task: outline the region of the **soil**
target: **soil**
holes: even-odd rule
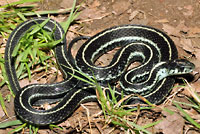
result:
[[[200,130],[189,123],[184,118],[180,111],[172,104],[172,100],[188,103],[187,97],[193,96],[186,90],[191,86],[198,93],[200,92],[199,87],[200,83],[199,79],[200,57],[200,4],[200,0],[85,0],[83,3],[79,0],[78,4],[82,3],[80,10],[81,14],[71,26],[67,35],[68,42],[74,38],[81,35],[92,36],[101,31],[109,27],[127,24],[139,24],[151,26],[161,30],[168,34],[176,44],[179,52],[179,58],[186,58],[191,61],[197,66],[194,72],[195,78],[191,83],[183,88],[175,86],[167,100],[158,107],[164,107],[174,111],[174,115],[162,110],[158,109],[151,111],[140,111],[139,115],[132,119],[139,125],[143,126],[147,124],[162,120],[159,124],[146,129],[151,133],[164,134],[196,134],[200,133]],[[64,122],[58,125],[64,128],[63,130],[57,129],[51,130],[46,128],[40,129],[38,133],[42,134],[65,133],[93,133],[99,134],[110,133],[117,134],[134,133],[134,130],[126,129],[109,124],[105,124],[105,120],[100,107],[97,102],[90,102],[82,105]],[[73,0],[45,0],[37,6],[42,10],[48,10],[68,8],[72,6]],[[199,124],[200,120],[199,113],[192,108],[184,105],[182,106],[190,116],[192,116]],[[69,14],[65,14],[51,15],[50,17],[60,22],[66,19]],[[9,106],[9,116],[15,116],[12,106]],[[0,129],[0,133],[6,133],[14,128],[8,128],[6,129]],[[3,90],[2,95],[8,94],[8,90]],[[103,65],[107,64],[104,58],[102,59]],[[13,101],[11,101],[7,106],[12,104]],[[1,120],[5,120],[5,116]]]

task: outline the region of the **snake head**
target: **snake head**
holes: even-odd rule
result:
[[[172,60],[158,63],[154,68],[154,72],[153,70],[152,74],[155,73],[157,75],[156,80],[159,81],[166,77],[174,75],[178,75],[187,74],[191,72],[192,72],[195,67],[196,66],[192,63],[184,59],[174,59],[176,60]]]
[[[180,74],[185,74],[189,73],[193,71],[195,67],[195,65],[189,61],[184,59],[174,59],[176,60],[169,61],[169,66],[168,64],[169,70],[169,74],[173,75]]]

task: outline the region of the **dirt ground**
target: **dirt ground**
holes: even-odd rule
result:
[[[151,26],[161,30],[168,34],[174,41],[178,49],[180,58],[186,58],[194,63],[196,66],[194,73],[195,77],[195,81],[189,83],[198,94],[200,90],[199,72],[200,64],[200,0],[85,0],[82,4],[81,13],[76,22],[72,24],[67,35],[67,40],[69,41],[78,36],[83,35],[91,36],[107,28],[123,24],[141,24]],[[149,128],[147,130],[153,133],[162,134],[199,134],[200,130],[199,130],[185,120],[178,109],[172,104],[172,100],[175,100],[183,102],[188,102],[186,96],[192,97],[191,96],[187,89],[188,85],[183,88],[174,88],[171,94],[162,106],[165,106],[176,113],[172,115],[164,111],[159,110],[151,111],[141,111],[141,112],[137,120],[138,125],[143,125],[157,121],[162,120],[159,124]],[[56,129],[55,132],[45,128],[39,130],[39,134],[68,133],[90,133],[97,134],[102,133],[125,134],[131,133],[131,131],[110,125],[105,125],[105,120],[103,119],[103,115],[100,108],[96,102],[92,102],[81,105],[65,122],[58,125],[64,128],[63,130]],[[72,0],[43,0],[43,2],[39,4],[39,9],[42,10],[63,9],[72,6]],[[187,106],[183,106],[186,111],[198,122],[200,122],[199,114],[193,109]],[[68,14],[58,14],[50,17],[60,22],[67,18]],[[13,108],[8,107],[8,115],[15,116]],[[6,133],[14,128],[7,128],[9,129],[0,130],[0,133]],[[11,105],[12,101],[5,105]],[[89,121],[88,118],[87,109],[89,112]],[[78,5],[82,2],[79,0]],[[7,94],[6,90],[3,94]],[[1,121],[6,119],[2,118]]]

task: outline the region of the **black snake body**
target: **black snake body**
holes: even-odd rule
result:
[[[123,90],[126,95],[135,93],[143,96],[152,103],[157,104],[161,102],[168,94],[174,83],[174,78],[167,76],[189,73],[194,68],[193,64],[185,60],[178,60],[178,55],[176,47],[171,39],[164,33],[154,28],[140,25],[126,25],[109,28],[89,38],[81,47],[78,51],[75,60],[71,55],[71,49],[73,42],[68,48],[65,37],[60,44],[55,47],[55,50],[57,62],[65,77],[65,80],[61,82],[52,84],[34,84],[21,88],[18,82],[14,65],[15,65],[15,57],[12,57],[13,50],[21,38],[29,28],[37,23],[41,23],[47,19],[45,18],[36,18],[24,22],[18,26],[12,33],[9,38],[6,46],[5,59],[6,72],[12,89],[15,94],[15,110],[18,116],[25,121],[33,124],[42,125],[46,125],[52,123],[56,123],[61,121],[67,117],[78,107],[80,103],[96,99],[94,87],[79,81],[70,74],[81,75],[72,69],[75,69],[84,73],[93,78],[93,74],[99,83],[107,83],[119,81]],[[54,107],[48,110],[38,110],[33,108],[32,104],[38,100],[43,100],[53,99],[57,97],[62,97],[62,100]],[[115,55],[109,65],[102,67],[95,66],[94,63],[98,58],[100,56],[117,47],[121,47]],[[58,40],[64,37],[64,32],[61,26],[53,20],[51,18],[43,28],[49,31],[54,31],[55,40]],[[137,67],[127,71],[128,66],[135,61],[141,62],[141,65]],[[132,97],[131,103],[140,102],[142,101],[138,98]]]

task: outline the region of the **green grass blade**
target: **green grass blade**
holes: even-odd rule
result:
[[[143,127],[138,125],[133,122],[131,122],[122,118],[118,117],[117,116],[118,119],[123,121],[124,122],[128,124],[132,127],[139,131],[142,131],[147,134],[152,134],[152,133],[148,131]]]
[[[39,129],[39,127],[35,127],[34,130],[33,128],[34,134],[37,134]]]
[[[0,87],[2,87],[6,82],[6,80],[4,78],[0,83]],[[3,77],[4,76],[0,76],[2,79]]]
[[[163,108],[161,109],[167,112],[171,115],[175,113],[171,110],[167,108]]]
[[[40,24],[36,25],[36,26],[30,33],[30,35],[32,35],[39,31],[39,29],[40,31],[42,27],[43,28],[50,19],[49,17],[48,19],[47,19]]]
[[[39,129],[39,127],[33,125],[29,125],[29,134],[33,134],[31,133],[36,134],[37,134],[37,133]]]
[[[94,83],[96,83],[96,81],[84,73],[83,73],[75,69],[69,67],[65,65],[61,64],[61,66],[65,67],[65,68],[71,69],[72,71],[74,71],[85,77],[86,78],[89,80],[89,83],[91,83],[92,85],[94,85]],[[70,75],[76,76],[74,74],[70,74]],[[90,82],[90,81],[92,81]],[[91,82],[92,82],[92,83]]]
[[[20,12],[18,12],[17,15],[24,21],[26,21],[27,20],[24,15]]]
[[[77,79],[87,83],[91,85],[95,86],[95,84],[83,78],[78,76],[71,73],[69,73],[69,74]]]
[[[0,77],[2,80],[0,83],[0,87],[4,85],[6,83],[7,79],[6,73],[5,72],[4,59],[1,53],[0,54],[0,68],[2,72],[0,75]]]
[[[25,63],[25,66],[27,70],[29,81],[31,81],[31,71],[27,63]]]
[[[117,98],[115,96],[115,89],[116,88],[112,89],[109,83],[108,86],[108,87],[112,97],[112,102],[115,104],[117,104]]]
[[[78,12],[72,16],[71,22],[72,22],[79,16],[81,12]]]
[[[118,121],[117,121],[110,119],[113,121],[111,121],[114,125],[124,127],[122,128],[128,129],[129,127],[122,123]]]
[[[1,123],[0,124],[0,129],[9,127],[17,125],[20,125],[24,123],[20,120],[15,120],[13,121],[9,121]]]
[[[26,128],[27,123],[25,123],[21,125],[14,129],[9,132],[9,134],[16,132],[17,132],[21,131],[25,126]]]
[[[18,70],[17,69],[16,75],[17,73],[17,78],[18,78],[23,74],[25,66],[25,63],[21,63]]]
[[[183,102],[174,101],[175,103],[184,105],[198,109],[199,109],[199,106],[194,104],[191,104]],[[192,103],[194,103],[193,100]]]
[[[58,128],[58,129],[62,130],[64,129],[58,126],[59,125],[50,124],[49,127],[52,131],[54,128]]]
[[[32,125],[28,125],[29,127],[29,134],[33,134],[32,129]]]
[[[145,129],[156,125],[160,123],[161,122],[163,121],[161,120],[159,120],[152,123],[150,123],[148,124],[143,126],[144,129],[145,127]]]
[[[40,48],[49,48],[50,49],[54,47],[62,41],[64,39],[59,39],[61,40],[56,40],[51,42],[38,44],[37,47]]]
[[[31,12],[23,13],[24,16],[28,16],[41,15],[54,14],[64,13],[68,12],[73,8],[68,8],[60,10],[55,10],[41,11],[37,11]],[[79,6],[79,5],[75,7],[77,8],[81,7]]]
[[[176,106],[181,112],[189,122],[195,126],[200,129],[200,124],[199,124],[188,115],[180,106],[180,105],[175,102],[172,103],[176,105]]]
[[[37,55],[40,59],[40,63],[39,61],[38,64],[41,63],[44,65],[46,65],[44,61],[52,57],[51,55],[47,56],[45,52],[37,50],[39,51],[37,51]]]
[[[37,2],[41,0],[18,0],[20,1],[10,3],[6,5],[2,6],[0,6],[0,8],[7,8],[8,7],[17,5],[31,2]]]
[[[22,43],[18,43],[14,49],[12,55],[12,57],[16,57],[20,48],[21,44]]]
[[[66,33],[70,25],[70,24],[74,19],[73,15],[74,17],[74,10],[76,6],[76,0],[74,0],[73,3],[69,17],[67,20],[67,21],[60,23],[63,28],[65,32]]]
[[[0,94],[0,103],[5,114],[8,116],[8,114],[5,106],[4,99],[1,93]]]

